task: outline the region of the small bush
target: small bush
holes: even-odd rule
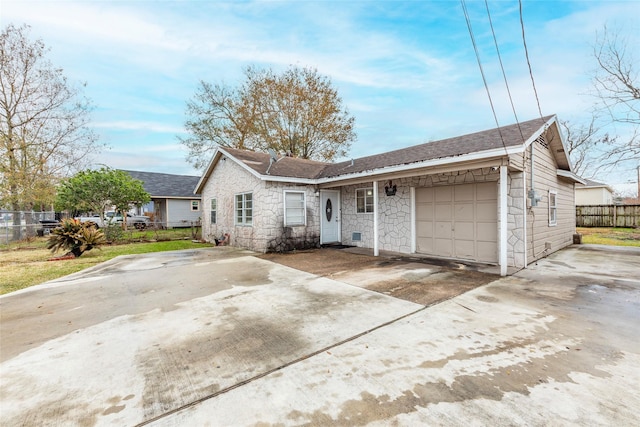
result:
[[[75,219],[65,219],[60,224],[60,226],[52,230],[46,246],[54,253],[62,249],[68,250],[68,252],[60,258],[72,258],[79,257],[83,253],[106,242],[104,233],[98,229],[97,224],[91,221],[82,222]]]

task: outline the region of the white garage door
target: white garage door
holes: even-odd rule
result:
[[[497,184],[492,182],[416,189],[416,245],[417,252],[430,255],[493,263],[497,262]]]

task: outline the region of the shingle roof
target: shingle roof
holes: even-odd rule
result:
[[[463,155],[511,147],[523,146],[527,140],[536,134],[553,116],[548,116],[524,122],[442,140],[425,143],[405,148],[337,163],[327,163],[298,158],[282,157],[270,165],[270,154],[223,147],[223,150],[259,174],[280,177],[313,179],[330,178],[389,167],[417,163],[435,159],[454,158]]]
[[[256,152],[229,148],[225,147],[224,150],[238,160],[242,161],[246,165],[261,175],[265,175],[296,178],[304,178],[313,179],[319,176],[322,172],[330,163],[321,162],[305,159],[289,157],[281,157],[270,166],[270,155],[266,153]]]
[[[144,189],[153,197],[184,197],[197,198],[201,196],[193,194],[194,190],[199,181],[200,177],[196,176],[179,175],[160,173],[123,170],[134,178],[143,182]]]
[[[524,147],[533,137],[537,137],[554,116],[548,116],[520,123],[427,143],[371,156],[363,157],[338,163],[328,163],[290,157],[281,157],[275,162],[271,162],[270,154],[225,147],[219,147],[219,155],[226,153],[259,175],[283,178],[293,178],[314,180],[326,178],[330,179],[346,175],[398,166],[415,164],[435,159],[450,159],[454,162],[456,157],[476,153],[486,153],[491,156],[497,150],[504,150],[515,147]],[[214,165],[212,160],[202,179],[207,180]],[[561,148],[557,152],[565,152]]]
[[[604,183],[599,182],[584,178],[582,178],[585,182],[586,184],[583,186],[588,187],[608,187],[608,185]]]
[[[387,167],[415,163],[430,160],[453,157],[490,150],[521,145],[547,122],[553,115],[529,121],[465,135],[426,143],[380,154],[359,158],[352,161],[347,161],[330,165],[323,170],[321,177],[332,177],[350,173],[355,173]]]

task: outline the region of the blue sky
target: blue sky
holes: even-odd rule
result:
[[[234,85],[240,82],[244,66],[253,65],[281,70],[292,64],[313,67],[330,78],[356,122],[358,140],[353,143],[348,157],[357,157],[496,127],[459,1],[117,1],[3,0],[0,18],[3,26],[9,23],[30,25],[32,38],[41,38],[51,50],[49,57],[73,82],[87,82],[85,93],[95,103],[92,125],[109,148],[96,156],[97,162],[117,168],[183,174],[199,174],[184,160],[186,153],[175,137],[184,134],[185,102],[192,97],[200,80]],[[543,115],[557,113],[560,119],[578,123],[589,119],[594,99],[590,94],[591,47],[603,26],[624,27],[627,34],[637,38],[629,46],[640,59],[640,1],[523,1],[523,11],[527,46]],[[529,120],[539,115],[524,52],[517,1],[489,1],[489,10],[519,120]],[[515,122],[498,62],[484,1],[466,1],[468,12],[500,126]],[[635,165],[627,165],[601,178],[621,189],[629,187],[622,184],[636,180]]]

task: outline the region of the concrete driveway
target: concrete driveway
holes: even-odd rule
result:
[[[358,285],[356,272],[340,276],[344,281],[318,276],[255,257],[250,252],[224,248],[119,258],[89,271],[0,298],[0,403],[0,425],[154,425],[159,426],[234,425],[637,425],[640,420],[640,331],[640,251],[608,249],[587,245],[564,250],[511,277],[499,279],[430,307],[369,290],[370,280]]]

